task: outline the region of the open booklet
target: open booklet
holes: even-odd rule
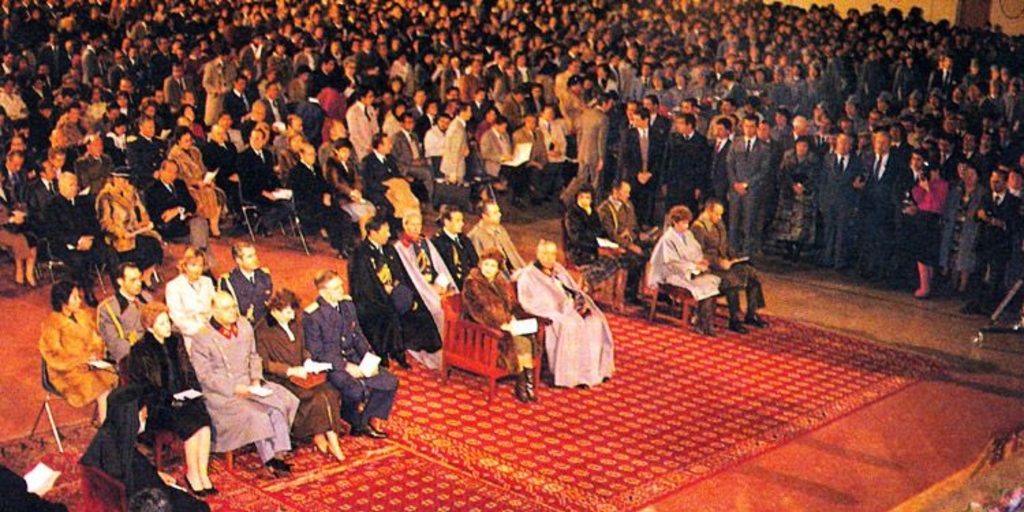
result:
[[[174,394],[173,397],[176,400],[180,401],[196,399],[202,396],[204,394],[201,392],[190,388],[190,389]]]
[[[614,249],[619,249],[620,245],[606,238],[598,237],[597,241],[599,248]]]
[[[273,393],[271,389],[260,386],[249,386],[248,391],[253,395],[260,397],[265,397],[269,396]]]
[[[308,358],[303,364],[303,368],[309,373],[319,373],[327,371],[333,370],[333,364],[329,363],[321,362],[314,361]]]
[[[532,153],[533,145],[532,143],[520,143],[515,145],[514,152],[511,160],[504,164],[511,167],[518,167],[528,162]]]
[[[100,370],[108,370],[113,369],[113,365],[105,360],[93,360],[88,363],[92,368]]]
[[[515,336],[523,336],[538,333],[538,321],[534,318],[528,318],[530,319],[514,320],[509,323],[509,333]]]
[[[45,495],[53,486],[57,479],[62,472],[56,471],[45,464],[40,462],[24,476],[28,492],[41,496]]]
[[[359,365],[360,372],[365,376],[371,376],[377,373],[378,367],[381,361],[380,357],[370,352],[366,352],[363,358]]]
[[[292,199],[293,195],[293,191],[290,189],[277,189],[271,192],[271,196],[272,196],[274,200],[288,200]]]
[[[208,184],[212,184],[219,172],[219,168],[217,171],[209,171],[205,173],[203,180],[204,183]]]

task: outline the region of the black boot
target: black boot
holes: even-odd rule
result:
[[[532,368],[525,368],[522,373],[524,377],[525,383],[525,387],[526,395],[530,401],[536,402],[537,398],[535,394],[534,371]]]
[[[520,373],[516,374],[516,381],[514,393],[515,398],[519,401],[523,403],[529,403],[529,397],[527,393],[526,386],[526,380],[525,371]]]

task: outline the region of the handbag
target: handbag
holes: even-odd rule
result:
[[[310,389],[320,385],[326,382],[327,376],[326,372],[322,372],[320,373],[310,374],[309,373],[305,379],[298,378],[297,376],[290,376],[289,379],[292,383],[304,389]]]

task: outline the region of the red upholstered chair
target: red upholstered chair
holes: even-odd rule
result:
[[[457,368],[486,378],[488,382],[488,391],[487,400],[491,402],[496,392],[496,383],[499,379],[513,374],[498,366],[499,343],[508,333],[479,324],[463,318],[463,307],[461,294],[453,294],[443,298],[442,305],[445,315],[441,369],[442,382],[447,383],[450,368]],[[540,382],[540,374],[544,332],[542,328],[537,334],[538,338],[534,352],[534,382]]]
[[[79,464],[82,471],[82,482],[84,498],[84,505],[83,510],[87,512],[126,512],[128,508],[128,498],[123,484],[96,467]]]
[[[663,284],[652,287],[648,286],[648,275],[650,271],[650,262],[646,264],[644,275],[641,284],[641,288],[649,301],[648,322],[652,322],[657,314],[657,307],[659,298],[665,298],[669,301],[670,305],[682,307],[682,312],[680,318],[682,325],[689,328],[694,327],[691,321],[692,317],[692,313],[699,303],[687,289],[667,284]]]
[[[566,269],[575,280],[583,286],[585,291],[592,296],[594,300],[609,305],[615,313],[624,311],[625,288],[627,273],[626,268],[619,268],[614,277],[599,284],[590,283],[585,279],[568,252],[568,232],[565,217],[561,222],[562,230],[562,244]],[[598,256],[614,259],[622,257],[626,251],[622,248],[615,248],[599,247]]]

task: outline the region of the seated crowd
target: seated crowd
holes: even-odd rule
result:
[[[920,11],[850,13],[718,0],[676,11],[668,4],[501,0],[494,6],[420,3],[414,10],[386,0],[358,5],[229,0],[214,10],[190,3],[20,3],[5,11],[0,87],[0,246],[12,253],[16,283],[35,288],[39,264],[63,268],[67,280],[55,284],[39,345],[53,385],[75,406],[97,403],[100,431],[85,460],[137,491],[166,482],[130,445],[140,427],[171,432],[185,444],[187,486],[197,497],[217,492],[208,476],[208,455],[253,444],[270,472],[287,473],[292,438],[309,438],[331,460],[343,459],[340,436],[350,433],[381,439],[400,381],[388,368],[442,367],[445,299],[460,292],[469,319],[504,331],[500,364],[516,376],[516,399],[536,401],[532,367],[547,367],[556,387],[591,387],[611,378],[614,368],[612,331],[590,292],[610,287],[613,311],[662,292],[697,302],[696,331],[713,336],[715,300],[724,295],[732,332],[768,327],[758,312],[766,304],[754,263],[767,250],[898,287],[927,299],[942,276],[970,313],[989,312],[1024,270],[1024,142],[1020,38],[923,21]],[[324,239],[348,265],[347,282],[331,269],[316,273],[317,299],[305,308],[260,265],[255,243],[233,243],[234,270],[214,280],[210,241],[225,236],[268,236],[279,228]],[[542,239],[531,262],[521,257],[502,219],[499,194],[516,210],[555,202],[561,210],[562,244]],[[172,242],[188,246],[159,302],[157,270]],[[539,318],[545,358],[533,360],[538,336],[514,330],[515,319]],[[94,288],[107,275],[117,289],[100,304]],[[331,363],[324,378],[310,371],[307,361]],[[124,379],[95,367],[100,359],[113,362]],[[164,487],[183,508],[203,506]],[[468,212],[480,213],[480,222],[466,230]],[[439,219],[431,237],[423,219]]]

